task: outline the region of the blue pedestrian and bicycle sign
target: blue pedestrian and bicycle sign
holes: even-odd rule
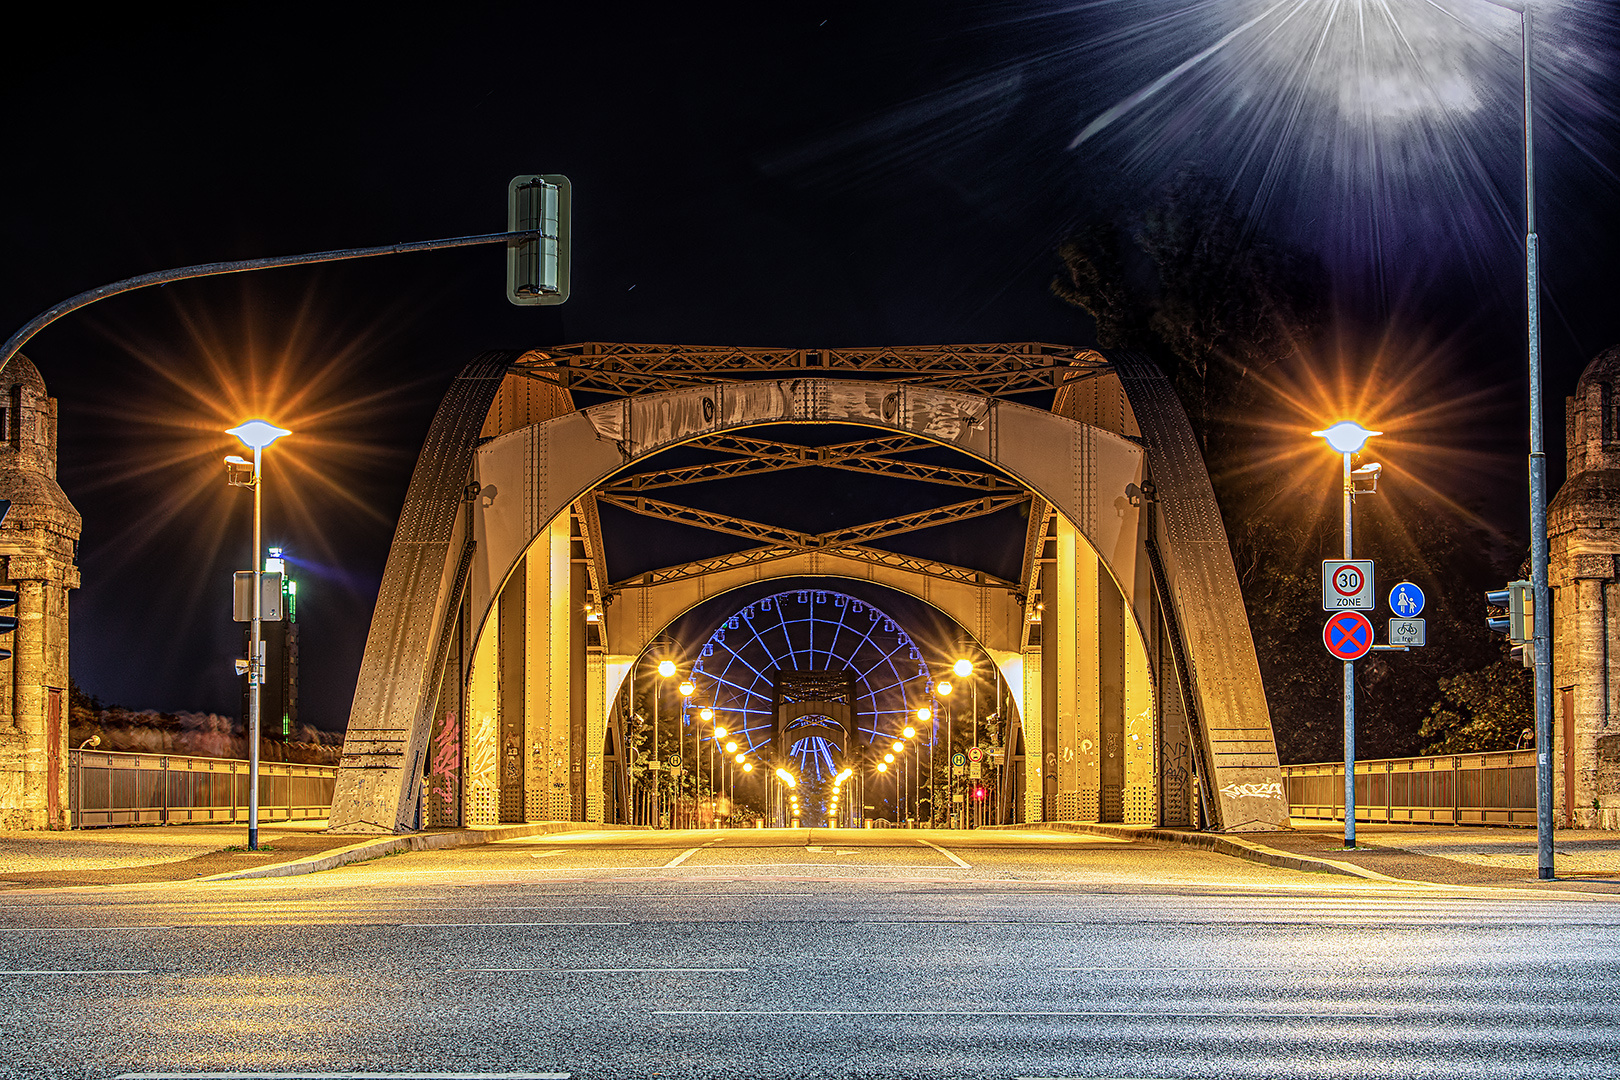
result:
[[[1366,617],[1357,611],[1342,611],[1335,614],[1327,621],[1323,634],[1324,643],[1330,654],[1343,661],[1353,661],[1361,658],[1371,651],[1374,643],[1374,633],[1372,625]]]
[[[1393,588],[1389,595],[1389,608],[1400,619],[1413,619],[1420,615],[1425,606],[1426,600],[1425,595],[1421,588],[1410,582],[1401,582]]]

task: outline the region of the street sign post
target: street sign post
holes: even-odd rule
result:
[[[978,746],[968,748],[967,757],[969,761],[976,764],[982,761],[984,756],[983,748]]]
[[[1388,643],[1393,646],[1424,646],[1426,642],[1425,620],[1418,618],[1391,618],[1388,623]]]
[[[1401,582],[1392,589],[1389,595],[1389,607],[1398,618],[1407,620],[1414,619],[1421,615],[1426,604],[1426,598],[1422,589],[1410,582]]]
[[[1358,560],[1341,559],[1323,561],[1323,611],[1370,611],[1375,609],[1374,588],[1374,564],[1372,560]]]
[[[966,765],[967,761],[966,755],[960,752],[955,752],[952,757],[951,761],[953,768],[960,768]]]
[[[1372,650],[1374,642],[1373,627],[1367,618],[1356,611],[1341,611],[1330,617],[1324,628],[1323,637],[1326,648],[1337,659],[1348,662],[1360,659]]]

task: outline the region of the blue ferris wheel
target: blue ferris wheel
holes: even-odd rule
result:
[[[722,722],[752,750],[769,743],[774,733],[773,688],[783,674],[810,672],[851,673],[855,687],[853,717],[857,744],[895,737],[922,704],[930,703],[931,677],[919,648],[893,618],[871,604],[839,592],[812,589],[786,591],[753,602],[725,619],[704,645],[693,667],[694,677],[713,695],[713,704]],[[833,747],[824,738],[810,737],[794,743],[791,748],[799,776],[824,778],[836,771]]]

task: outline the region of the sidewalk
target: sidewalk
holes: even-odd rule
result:
[[[260,851],[246,851],[246,828],[242,825],[143,826],[56,832],[0,831],[0,890],[176,882],[218,877],[273,877],[301,875],[348,863],[404,851],[472,845],[549,833],[602,831],[600,824],[559,822],[428,830],[420,833],[396,835],[327,835],[325,820],[260,825]]]
[[[325,835],[326,820],[260,824],[260,852],[247,852],[247,830],[244,824],[217,824],[125,827],[54,832],[0,831],[0,891],[27,888],[144,883],[187,880],[290,861],[354,843],[359,837]]]

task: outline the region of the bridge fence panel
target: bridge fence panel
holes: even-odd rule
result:
[[[1526,750],[1357,761],[1356,766],[1356,821],[1372,823],[1407,822],[1489,825],[1535,825],[1535,751]],[[1343,821],[1344,764],[1340,762],[1282,766],[1293,818]]]
[[[73,751],[70,755],[69,785],[72,828],[91,828],[137,824],[246,823],[248,812],[249,761],[244,760],[155,754]],[[261,761],[259,780],[259,821],[264,822],[323,819],[329,815],[337,774],[337,767],[294,763]]]

